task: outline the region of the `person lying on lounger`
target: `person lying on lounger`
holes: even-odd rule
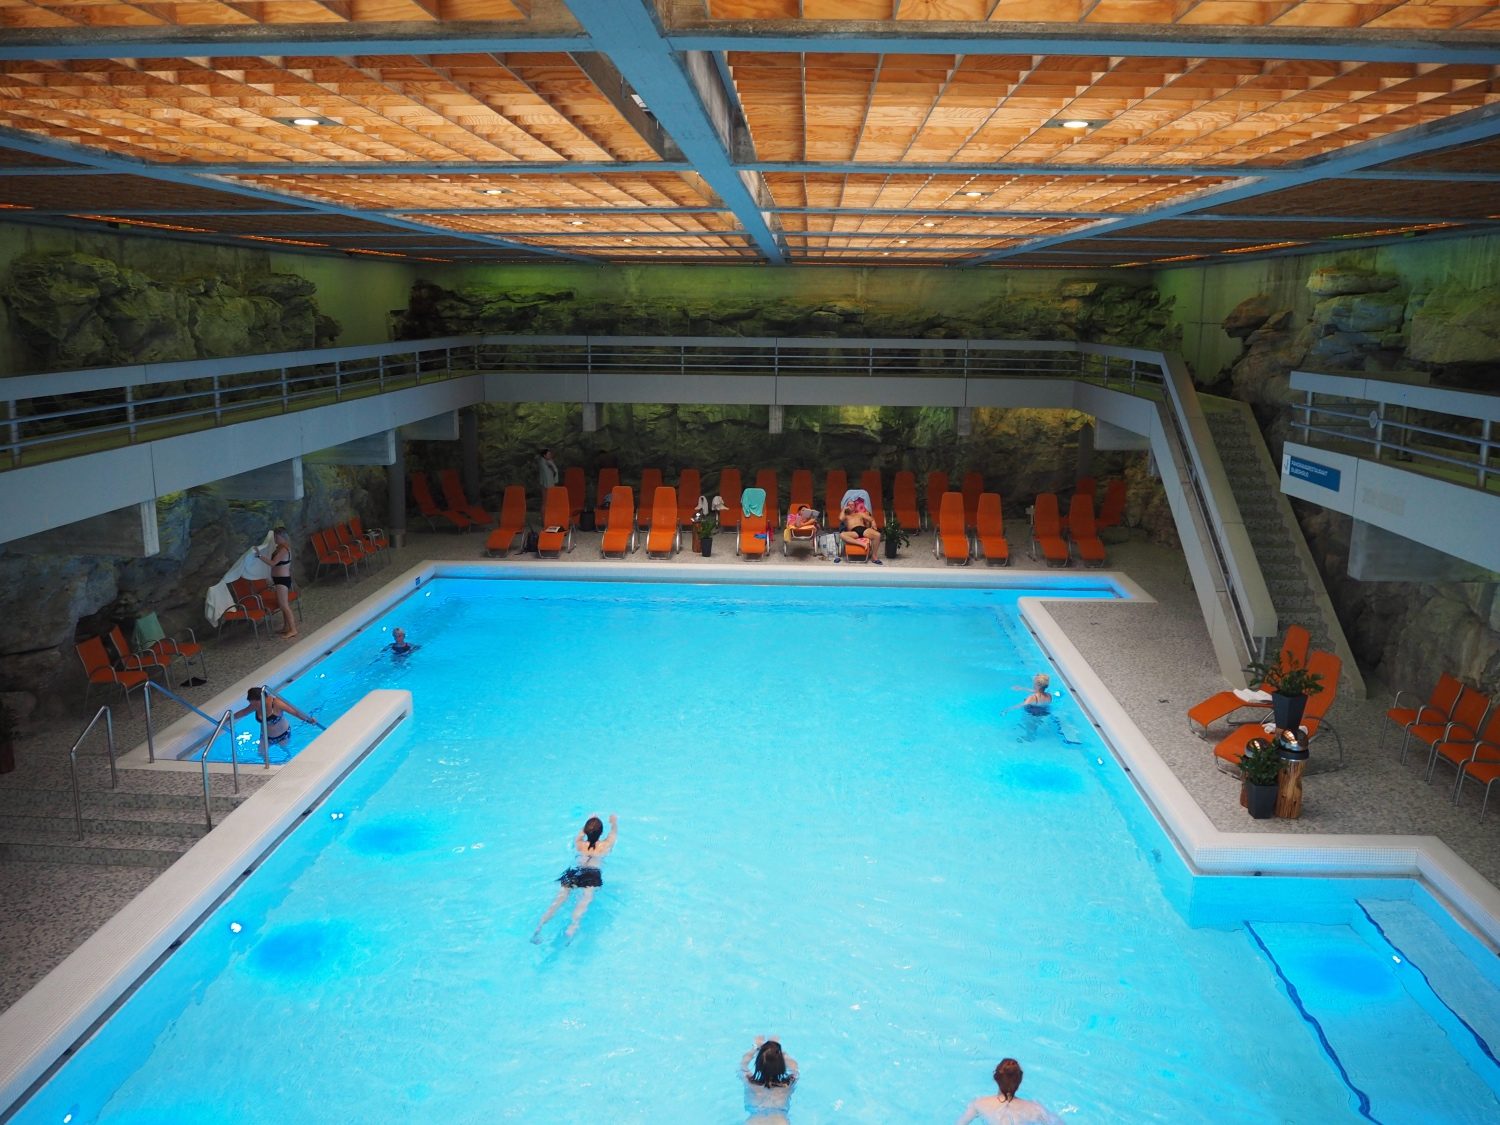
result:
[[[610,833],[601,840],[603,825],[598,817],[590,817],[574,840],[575,861],[558,879],[561,889],[538,923],[531,939],[534,944],[540,944],[542,929],[576,889],[581,892],[565,936],[570,943],[576,934],[582,919],[590,906],[595,890],[602,886],[602,876],[599,865],[618,840],[618,818],[613,813],[609,817]]]
[[[884,565],[878,555],[881,536],[875,525],[875,521],[862,499],[856,497],[847,504],[841,513],[840,524],[840,537],[845,543],[863,546],[867,551],[868,560],[878,565]]]

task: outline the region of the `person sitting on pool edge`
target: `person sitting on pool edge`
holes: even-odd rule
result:
[[[263,722],[263,736],[268,744],[280,744],[289,740],[292,732],[287,714],[291,714],[302,721],[310,723],[322,730],[326,729],[322,723],[270,691],[257,686],[249,688],[247,692],[248,705],[234,714],[235,719],[254,714],[258,722]]]
[[[598,865],[613,847],[618,838],[618,822],[615,814],[609,814],[610,834],[601,840],[603,825],[597,816],[590,817],[574,840],[575,862],[558,879],[561,889],[538,923],[531,939],[532,943],[539,944],[543,927],[576,889],[582,892],[565,934],[569,943],[576,934],[582,919],[590,906],[595,890],[602,886],[602,876]]]
[[[976,1121],[986,1125],[1062,1125],[1061,1120],[1038,1103],[1015,1097],[1024,1073],[1016,1059],[1006,1058],[997,1065],[992,1075],[1000,1093],[981,1097],[971,1102],[955,1125],[963,1125]]]
[[[1028,714],[1036,716],[1044,716],[1050,713],[1050,707],[1054,697],[1050,690],[1050,677],[1044,673],[1039,673],[1034,678],[1031,693],[1020,703],[1010,709],[1024,708]]]
[[[784,1055],[779,1041],[774,1037],[755,1038],[755,1046],[743,1056],[739,1065],[744,1088],[745,1109],[754,1125],[787,1125],[786,1109],[799,1076],[796,1060]]]

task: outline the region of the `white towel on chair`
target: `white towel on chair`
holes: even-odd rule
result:
[[[1272,701],[1272,695],[1265,691],[1250,689],[1233,689],[1233,694],[1244,703],[1268,703]]]

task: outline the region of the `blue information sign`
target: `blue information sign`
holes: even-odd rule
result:
[[[1341,471],[1331,467],[1290,455],[1287,459],[1286,476],[1293,478],[1303,480],[1336,492],[1340,491]]]

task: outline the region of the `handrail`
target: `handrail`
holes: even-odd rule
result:
[[[200,759],[206,826],[210,831],[213,827],[211,803],[211,785],[208,764],[209,754],[221,731],[229,724],[230,744],[230,758],[232,762],[235,782],[234,791],[239,793],[235,739],[233,727],[234,713],[232,708],[228,708],[218,721],[212,734],[205,744]]]
[[[99,708],[70,749],[69,754],[73,804],[77,837],[80,842],[84,839],[84,834],[79,782],[77,767],[77,753],[81,745],[98,722],[101,715],[105,718],[107,746],[111,769],[111,789],[118,788],[118,777],[116,763],[116,752],[111,711],[107,704]]]
[[[148,761],[155,763],[154,746],[154,723],[151,707],[151,695],[152,689],[162,693],[209,723],[222,724],[223,719],[216,720],[211,716],[165,687],[148,680],[145,684],[143,693],[146,716]],[[233,791],[238,795],[240,788],[236,747],[236,740],[232,709],[229,713],[230,725],[230,757],[233,779]],[[205,745],[204,769],[206,770],[206,756],[217,736],[218,730],[217,724],[214,733]]]

